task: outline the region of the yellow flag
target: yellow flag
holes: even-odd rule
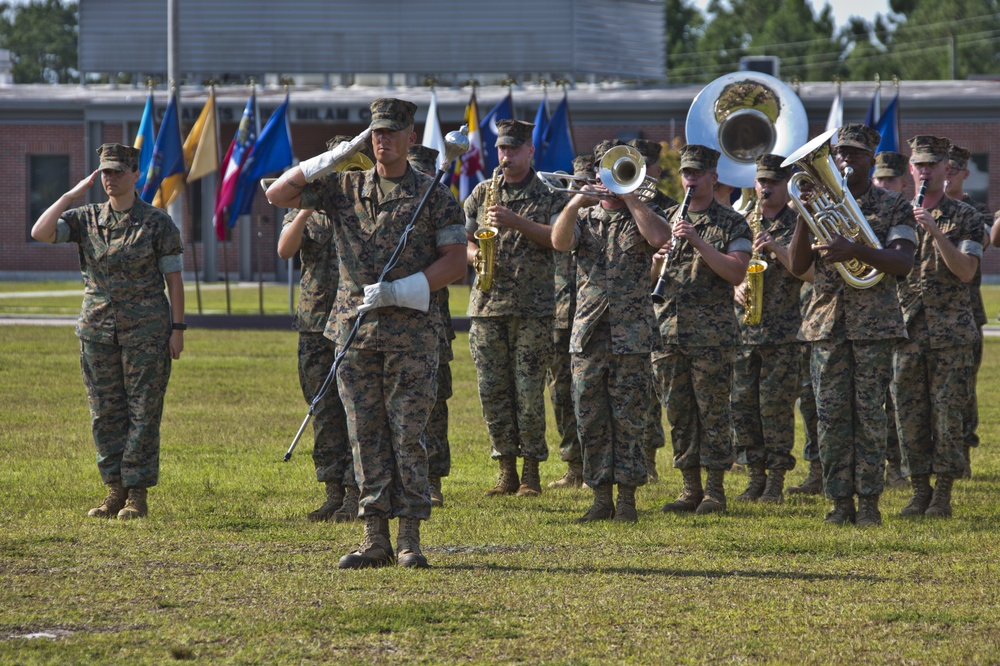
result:
[[[216,108],[213,88],[203,109],[183,144],[183,151],[187,172],[186,182],[190,183],[218,170],[218,147],[216,123]],[[176,197],[185,183],[184,174],[177,174],[163,180],[152,205],[165,209]]]

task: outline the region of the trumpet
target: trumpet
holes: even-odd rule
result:
[[[536,172],[537,177],[552,191],[576,194],[586,185],[596,185],[599,181],[609,191],[608,195],[593,193],[588,195],[598,198],[613,199],[622,194],[635,193],[641,201],[647,203],[653,200],[657,193],[657,180],[646,175],[645,161],[640,152],[632,146],[623,145],[613,147],[604,154],[599,165],[598,178],[590,178],[568,174],[562,171],[552,172]]]
[[[664,260],[657,283],[650,297],[654,303],[661,304],[666,301],[666,292],[667,282],[666,275],[679,248],[684,239],[675,237],[669,250]],[[693,193],[695,187],[689,187],[686,192],[685,197],[674,220],[681,220],[686,217]]]

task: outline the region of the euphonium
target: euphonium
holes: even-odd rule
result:
[[[762,196],[756,200],[756,204],[747,219],[753,239],[754,247],[747,270],[747,274],[744,281],[743,296],[744,311],[743,322],[749,326],[759,325],[762,319],[763,289],[764,274],[768,267],[767,263],[759,258],[759,254],[756,248],[756,238],[761,230],[762,214],[761,210],[763,201],[769,196],[770,192],[764,192]]]
[[[838,130],[834,129],[817,137],[799,149],[783,162],[782,167],[796,165],[802,170],[791,177],[788,187],[793,204],[821,244],[829,243],[835,233],[853,242],[866,245],[876,249],[883,249],[845,183],[852,170],[848,167],[842,179],[830,154],[829,140]],[[848,285],[858,289],[865,289],[874,286],[884,277],[883,273],[859,260],[853,259],[846,262],[834,262],[835,267]],[[800,183],[808,184],[811,190],[806,193],[801,192]]]
[[[474,236],[478,242],[479,246],[474,259],[474,268],[478,277],[477,286],[480,291],[489,291],[492,286],[496,247],[496,237],[500,230],[494,226],[482,225],[475,231]],[[484,199],[480,209],[480,214],[485,216],[490,207],[497,205],[499,198],[499,189],[502,183],[502,172],[503,166],[502,164],[495,169],[492,179],[486,189]]]

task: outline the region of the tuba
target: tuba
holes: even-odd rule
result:
[[[685,130],[687,143],[705,145],[721,152],[716,171],[720,182],[743,189],[744,202],[737,206],[745,212],[750,212],[754,206],[748,199],[747,188],[753,188],[756,170],[755,160],[759,155],[767,153],[786,155],[807,141],[808,135],[808,118],[802,102],[793,90],[779,79],[759,72],[741,71],[719,77],[704,87],[693,100],[686,119]]]
[[[796,151],[783,162],[782,167],[796,165],[802,170],[794,174],[789,181],[788,188],[794,206],[820,242],[827,244],[835,233],[851,241],[877,249],[883,249],[846,184],[849,168],[842,179],[830,154],[830,139],[839,130],[833,129],[817,137]],[[882,280],[885,274],[856,259],[845,262],[834,262],[835,267],[848,285],[858,289],[870,288]],[[808,192],[802,193],[801,184],[809,184]]]
[[[500,230],[495,226],[483,225],[475,231],[474,236],[479,245],[474,261],[474,268],[478,277],[477,286],[479,290],[485,292],[490,290],[492,286],[496,249],[496,238]],[[485,195],[480,210],[485,212],[489,208],[498,204],[499,198],[499,189],[502,184],[502,170],[504,165],[502,164],[495,169],[492,178],[486,189]]]
[[[743,321],[745,325],[752,326],[759,325],[762,319],[763,291],[764,274],[768,267],[767,263],[759,258],[759,254],[755,248],[752,253],[744,283],[744,312]],[[762,214],[761,209],[764,200],[769,193],[765,192],[763,197],[757,199],[752,212],[746,217],[754,240],[761,231]]]

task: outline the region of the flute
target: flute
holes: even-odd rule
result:
[[[656,286],[651,294],[651,298],[654,303],[663,303],[666,299],[666,274],[680,246],[684,239],[675,237],[671,246],[666,255]],[[689,187],[686,192],[685,197],[674,220],[681,220],[686,217],[694,189],[694,187]]]

